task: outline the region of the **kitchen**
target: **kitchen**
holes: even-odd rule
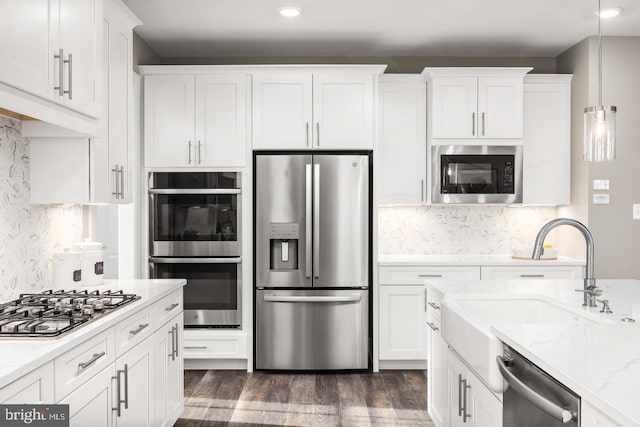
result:
[[[401,35],[383,34],[388,43],[375,47],[355,36],[349,43],[294,43],[296,32],[313,27],[314,8],[301,3],[300,22],[277,16],[277,10],[256,8],[266,26],[254,42],[227,42],[221,32],[182,41],[167,16],[188,18],[215,19],[204,13],[188,13],[187,8],[146,10],[142,2],[124,1],[133,14],[105,0],[104,13],[109,26],[95,24],[93,41],[45,24],[51,16],[15,7],[15,14],[4,13],[6,39],[24,39],[25,45],[3,47],[7,62],[0,89],[0,108],[12,118],[2,118],[3,205],[2,302],[51,287],[54,254],[87,238],[103,242],[117,229],[116,251],[105,257],[105,272],[114,264],[121,280],[153,278],[149,258],[197,258],[203,255],[161,253],[150,222],[172,196],[148,173],[169,174],[183,172],[239,174],[235,184],[218,190],[236,193],[191,197],[185,206],[190,215],[168,214],[175,223],[181,217],[185,231],[216,224],[215,240],[235,234],[240,241],[235,253],[217,256],[239,258],[241,263],[205,264],[209,281],[223,281],[239,322],[224,328],[181,328],[153,317],[138,339],[142,341],[168,325],[168,352],[190,372],[256,370],[255,280],[254,191],[257,185],[253,164],[257,152],[348,150],[372,153],[369,255],[369,352],[367,371],[402,372],[427,368],[429,318],[424,282],[454,273],[476,279],[548,274],[580,280],[586,252],[582,236],[567,227],[558,228],[547,240],[562,256],[556,261],[511,261],[512,252],[531,249],[539,228],[556,217],[576,218],[586,224],[595,238],[597,279],[637,279],[637,222],[632,219],[632,207],[640,198],[635,185],[633,136],[637,103],[638,12],[632,1],[614,5],[624,9],[619,18],[603,21],[603,100],[618,107],[616,161],[590,164],[582,160],[583,108],[597,103],[597,36],[596,6],[575,2],[550,6],[546,15],[539,4],[526,9],[526,15],[553,29],[577,25],[574,35],[532,33],[534,41],[514,47],[505,41],[525,24],[516,20],[524,5],[505,16],[469,9],[491,21],[466,23],[461,16],[438,30],[466,28],[470,42],[426,42],[419,30],[452,13],[451,9],[433,11],[417,6],[395,23],[420,23]],[[432,147],[440,146],[429,122],[437,109],[431,96],[439,83],[450,78],[488,78],[486,67],[534,68],[518,78],[525,89],[524,140],[523,169],[523,203],[444,204],[431,202],[435,166]],[[304,220],[274,219],[271,234],[281,265],[290,262],[282,250],[306,252]],[[554,123],[533,127],[548,145],[536,151],[528,149],[529,105],[538,105],[536,112]],[[157,277],[190,278],[197,266],[193,261],[185,271],[177,264],[155,259]],[[43,23],[38,34],[18,34],[13,16]],[[250,15],[229,21],[222,8],[214,26],[205,21],[206,28],[257,21]],[[106,91],[81,92],[87,83],[84,71],[92,69]],[[535,90],[547,84],[555,88],[553,101],[536,103]],[[368,94],[359,116],[347,107],[361,88]],[[108,316],[77,331],[117,326]],[[290,134],[284,119],[297,114],[303,124]],[[292,31],[269,48],[264,35]],[[77,388],[68,387],[45,403],[60,402]],[[485,125],[478,109],[472,121],[479,134]],[[152,308],[170,293],[137,304]],[[117,360],[130,353],[115,353],[113,371],[121,370]],[[550,82],[541,75],[573,75]],[[614,315],[622,307],[609,292]],[[300,107],[289,102],[301,93],[305,100]],[[411,52],[393,45],[421,44]],[[136,310],[122,306],[118,320]],[[203,203],[210,207],[208,215],[195,212]],[[439,74],[459,72],[458,67],[466,67],[467,76]],[[341,32],[324,20],[329,35]],[[63,343],[48,360],[63,356]],[[93,52],[90,63],[79,52]],[[31,361],[33,370],[46,360]],[[237,216],[229,221],[229,205]],[[393,12],[379,8],[380,17]],[[335,123],[339,133],[324,124]],[[91,2],[98,11],[103,2]],[[251,25],[245,34],[257,34]]]

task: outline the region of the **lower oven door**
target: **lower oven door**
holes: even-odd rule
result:
[[[192,258],[150,257],[150,277],[159,279],[182,278],[187,279],[187,284],[183,289],[184,311],[184,319],[185,327],[239,327],[241,323],[241,258]]]

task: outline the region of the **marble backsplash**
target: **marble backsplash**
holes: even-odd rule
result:
[[[510,255],[512,249],[533,247],[536,235],[541,226],[557,216],[556,207],[508,207],[475,205],[477,206],[422,206],[382,207],[378,208],[379,253],[385,255],[410,255],[414,254],[433,255]],[[555,236],[551,233],[545,241],[553,243]]]
[[[52,256],[54,252],[81,240],[83,236],[82,208],[78,206],[55,206],[31,205],[29,199],[29,144],[27,139],[21,137],[21,122],[0,115],[0,302],[16,298],[19,293],[38,291],[50,287]]]

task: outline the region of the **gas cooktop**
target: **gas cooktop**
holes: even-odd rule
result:
[[[48,290],[41,293],[23,294],[17,299],[0,305],[0,337],[56,337],[105,315],[133,301],[141,298],[134,294],[127,294],[122,291],[92,291],[84,290],[56,291]]]

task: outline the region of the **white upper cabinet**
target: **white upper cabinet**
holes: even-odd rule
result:
[[[523,189],[523,204],[567,205],[570,201],[570,192],[571,104],[571,75],[533,75],[525,77],[524,90],[524,114]]]
[[[473,142],[485,144],[489,142],[480,140],[521,139],[523,135],[523,77],[532,68],[426,68],[422,73],[428,82],[428,96],[429,132],[432,144],[452,144],[451,139],[458,139],[460,144]]]
[[[247,128],[247,75],[242,73],[232,74],[156,74],[145,70],[144,87],[145,116],[144,120],[145,136],[145,166],[150,167],[203,167],[207,166],[232,167],[242,167],[246,162]],[[153,66],[144,68],[153,71]]]
[[[379,93],[379,128],[381,156],[381,189],[379,199],[379,204],[416,204],[424,202],[426,198],[427,175],[426,168],[427,161],[426,144],[426,85],[419,75],[382,75]]]
[[[384,70],[384,66],[336,67],[335,68],[299,69],[257,70],[253,78],[253,149],[372,149],[374,142],[374,87],[377,82],[377,76]]]

